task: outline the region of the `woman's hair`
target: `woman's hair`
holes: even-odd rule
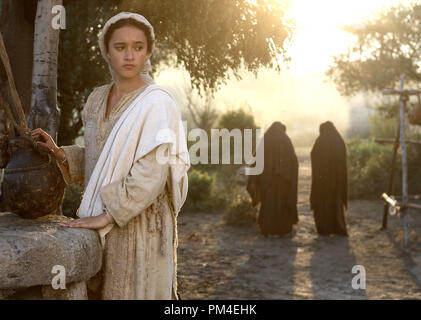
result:
[[[106,52],[108,52],[108,45],[112,35],[114,31],[122,27],[127,26],[133,26],[143,31],[146,37],[147,41],[147,52],[150,54],[153,46],[153,40],[152,38],[150,29],[144,24],[134,19],[130,18],[125,18],[127,19],[123,19],[119,20],[111,25],[106,32],[104,36],[104,41]]]

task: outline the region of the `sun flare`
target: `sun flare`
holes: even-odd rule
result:
[[[346,51],[348,47],[355,39],[350,35],[340,29],[340,27],[345,25],[362,23],[365,19],[369,18],[379,12],[384,8],[396,5],[400,3],[406,4],[412,1],[400,0],[323,0],[318,1],[310,0],[292,0],[288,14],[294,19],[296,26],[290,51],[292,61],[290,66],[292,74],[299,77],[309,73],[321,73],[328,67],[332,55],[338,54]]]

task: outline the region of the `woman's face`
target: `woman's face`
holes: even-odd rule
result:
[[[147,39],[143,31],[133,26],[125,26],[115,30],[111,36],[108,45],[108,51],[107,55],[114,73],[115,77],[126,79],[130,79],[136,77],[138,78],[141,71],[147,59]]]

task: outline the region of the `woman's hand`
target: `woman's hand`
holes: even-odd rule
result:
[[[111,220],[106,213],[104,213],[98,216],[76,219],[68,223],[64,224],[60,224],[60,226],[71,228],[84,228],[88,229],[95,230],[103,228],[112,222],[111,221]]]
[[[34,136],[38,135],[41,139],[41,141],[37,141],[36,143],[39,148],[43,151],[50,153],[52,153],[57,160],[63,160],[65,156],[64,151],[57,146],[53,139],[50,135],[40,128],[38,128],[31,131],[30,132],[31,135]]]

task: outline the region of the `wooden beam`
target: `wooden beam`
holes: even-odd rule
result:
[[[390,144],[395,142],[395,139],[391,138],[375,138],[375,142],[382,144]],[[421,140],[406,140],[405,143],[408,144],[412,144],[421,145]]]
[[[408,195],[408,199],[415,200],[421,200],[421,195]],[[397,199],[402,199],[402,196],[393,196]]]
[[[402,90],[404,89],[399,90],[393,89],[387,89],[389,90],[384,90],[383,93],[385,95],[403,95],[407,96],[412,95],[421,95],[421,90]]]
[[[412,209],[421,210],[421,205],[419,204],[417,204],[409,203],[405,206]]]

